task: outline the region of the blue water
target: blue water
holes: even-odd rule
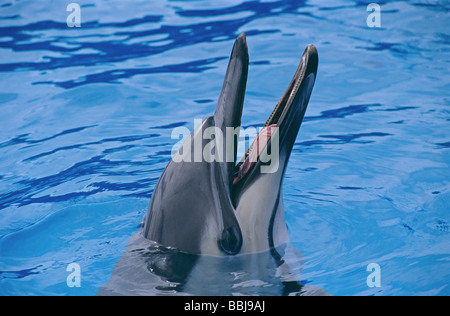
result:
[[[193,118],[205,118],[213,113],[221,87],[233,41],[240,32],[246,32],[250,58],[249,75],[243,117],[243,126],[261,126],[286,88],[308,43],[314,43],[319,53],[318,75],[306,116],[293,150],[283,185],[286,218],[292,244],[303,253],[302,283],[319,287],[334,295],[450,295],[450,9],[448,1],[381,1],[381,28],[368,28],[366,1],[133,1],[81,0],[81,28],[69,28],[66,23],[68,1],[0,1],[0,295],[94,295],[108,280],[129,239],[137,230],[158,179],[170,158],[172,147],[177,141],[170,138],[173,128],[179,126],[193,127]],[[76,262],[81,268],[81,287],[68,287],[66,266]],[[368,263],[380,265],[381,287],[368,287]]]

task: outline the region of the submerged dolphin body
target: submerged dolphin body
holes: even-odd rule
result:
[[[267,173],[260,172],[265,164],[259,150],[249,149],[240,162],[236,163],[236,148],[217,143],[218,150],[231,151],[232,161],[218,161],[176,162],[172,159],[164,171],[154,191],[144,224],[131,238],[127,249],[118,262],[108,283],[100,289],[98,295],[137,294],[186,294],[209,295],[252,294],[279,295],[293,294],[308,295],[327,295],[324,291],[316,287],[303,285],[299,282],[302,256],[289,242],[281,195],[281,185],[291,151],[305,113],[315,80],[318,63],[317,51],[314,46],[308,45],[303,54],[295,75],[264,126],[277,126],[276,133],[268,134],[263,144],[268,151],[277,149],[278,163]],[[226,136],[226,128],[235,128],[240,126],[248,69],[248,55],[245,35],[241,34],[234,43],[223,86],[214,116],[208,117],[186,140],[179,152],[180,156],[194,150],[195,144],[201,144],[201,149],[205,149],[206,143],[202,133],[209,127],[219,128]],[[248,158],[253,155],[254,162],[248,163]],[[274,146],[275,136],[280,146]]]
[[[265,165],[260,156],[253,154],[254,162],[243,167],[241,163],[236,163],[237,146],[215,145],[222,148],[226,154],[232,157],[231,161],[217,161],[177,162],[171,160],[162,175],[154,191],[144,226],[144,236],[165,246],[175,247],[184,252],[196,254],[208,254],[215,255],[259,252],[267,250],[285,242],[288,234],[284,217],[281,194],[281,185],[291,151],[302,121],[315,81],[318,63],[317,51],[313,45],[308,45],[304,52],[299,66],[291,82],[267,121],[264,127],[276,127],[276,132],[266,140],[266,151],[275,150],[273,137],[277,137],[278,149],[275,169],[265,173],[261,172]],[[227,136],[226,129],[240,126],[248,69],[248,55],[245,35],[241,34],[236,40],[231,55],[222,90],[214,116],[209,117],[188,137],[179,154],[184,155],[183,151],[195,152],[194,144],[201,144],[203,150],[210,140],[204,138],[203,132],[210,127],[218,128]],[[223,144],[231,140],[226,138]]]

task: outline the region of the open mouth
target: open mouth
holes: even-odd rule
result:
[[[305,92],[302,86],[306,79],[312,74],[314,74],[313,83],[317,69],[318,60],[316,48],[312,45],[308,45],[304,52],[300,63],[287,89],[278,102],[261,130],[253,142],[239,161],[234,167],[233,185],[236,185],[246,177],[254,167],[264,149],[270,142],[272,136],[277,128],[281,129],[279,135],[285,135],[292,129],[290,134],[295,134],[295,139],[306,109],[306,105],[309,99],[311,91],[308,86]],[[291,120],[286,118],[292,116],[292,111],[301,111],[299,117],[300,121],[295,124],[291,124]],[[308,95],[303,97],[305,102],[299,102],[299,95],[306,92]],[[305,104],[299,107],[293,106],[299,103]]]

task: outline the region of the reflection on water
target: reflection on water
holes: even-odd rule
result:
[[[148,241],[142,235],[142,230],[139,230],[130,240],[128,247],[118,262],[108,283],[100,289],[98,295],[243,295],[329,295],[324,291],[317,287],[305,284],[300,278],[302,255],[291,244],[286,244],[266,252],[219,257],[189,254],[181,252],[174,248],[166,247]]]

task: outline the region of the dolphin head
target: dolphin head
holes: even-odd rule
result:
[[[235,40],[222,89],[214,115],[207,118],[186,139],[182,146],[166,167],[154,191],[146,217],[143,232],[145,237],[166,246],[174,247],[183,252],[212,255],[245,253],[265,251],[287,241],[287,231],[282,204],[281,191],[282,181],[290,154],[306,110],[316,77],[318,62],[317,51],[313,45],[307,46],[292,80],[250,148],[238,162],[237,157],[237,146],[248,71],[248,52],[245,35],[243,33]]]

